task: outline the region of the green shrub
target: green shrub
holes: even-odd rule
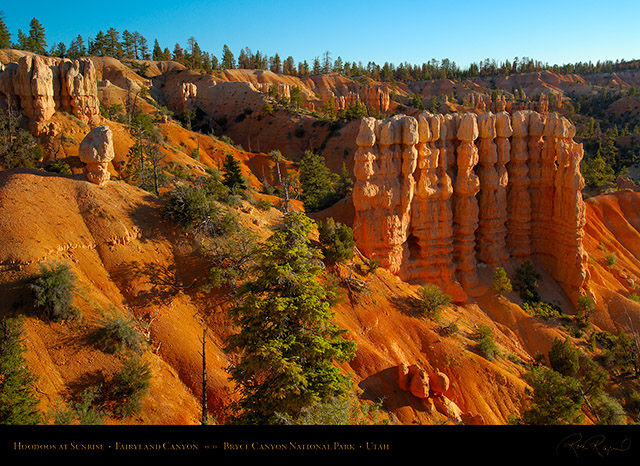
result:
[[[103,351],[109,353],[121,353],[128,349],[137,353],[141,351],[144,340],[141,334],[135,329],[134,320],[126,318],[120,315],[106,315],[98,321],[99,327],[94,331],[93,336],[96,345]]]
[[[59,160],[54,160],[56,161],[51,161],[44,166],[45,171],[54,173],[63,174],[72,174],[70,165],[66,163]]]
[[[36,378],[27,368],[23,354],[26,350],[21,341],[23,320],[19,319],[4,318],[0,322],[0,424],[21,425],[35,425],[40,423],[42,419],[37,407],[39,401],[34,392],[34,385]]]
[[[618,401],[606,392],[601,392],[596,397],[591,399],[590,402],[597,416],[599,424],[608,425],[622,425],[626,424],[626,418],[627,416],[623,407]]]
[[[549,360],[552,368],[564,376],[574,376],[577,372],[580,366],[580,352],[572,343],[568,337],[563,341],[556,337],[552,342],[552,346],[549,352]]]
[[[55,264],[50,266],[41,265],[41,272],[34,280],[31,286],[34,296],[34,303],[36,308],[42,309],[45,315],[53,321],[59,321],[78,316],[78,310],[72,306],[74,296],[76,276],[68,264]]]
[[[419,290],[418,305],[418,312],[432,319],[438,319],[441,308],[449,305],[451,301],[451,297],[443,292],[438,286],[431,284],[426,284]]]
[[[562,318],[566,317],[566,316],[559,307],[553,304],[545,302],[540,301],[534,302],[528,302],[524,301],[522,308],[528,312],[532,314],[540,317],[546,320],[549,320],[555,318]]]
[[[174,190],[169,193],[167,205],[165,209],[165,215],[175,220],[186,228],[193,231],[213,235],[225,232],[235,224],[233,216],[230,213],[223,210],[205,188],[199,186],[179,185]]]
[[[576,312],[575,319],[579,326],[583,327],[587,326],[589,317],[595,312],[596,308],[595,304],[593,300],[590,296],[586,295],[580,297],[577,302]]]
[[[365,259],[364,264],[366,268],[366,273],[369,275],[375,275],[376,271],[379,267],[380,263],[378,259]]]
[[[617,260],[617,256],[615,252],[611,252],[605,256],[606,262],[609,267],[613,267],[616,264]]]
[[[500,294],[508,293],[512,291],[512,286],[511,282],[506,273],[505,269],[501,267],[497,267],[493,273],[493,290]]]
[[[491,328],[484,324],[480,324],[475,330],[473,334],[473,338],[476,342],[476,347],[480,355],[491,361],[495,359],[499,355],[499,351],[496,345]]]
[[[540,277],[531,261],[526,261],[521,266],[516,269],[515,277],[513,283],[514,289],[519,292],[521,299],[526,303],[538,302],[540,299],[537,289]]]
[[[96,387],[90,387],[83,391],[78,401],[69,403],[62,407],[58,407],[51,415],[55,425],[104,425],[103,412],[93,406],[95,402],[99,397],[99,389]]]
[[[340,262],[348,260],[353,257],[354,249],[356,245],[353,236],[353,230],[346,225],[340,223],[336,223],[333,218],[328,218],[325,222],[321,222],[318,227],[319,233],[319,238],[325,258],[332,262]]]
[[[151,373],[149,365],[136,358],[133,358],[126,361],[120,371],[114,376],[110,392],[112,397],[117,404],[115,413],[125,417],[140,411],[142,398],[148,393],[150,385]]]
[[[523,376],[532,389],[526,388],[525,393],[531,397],[530,407],[524,412],[522,417],[511,422],[518,424],[535,425],[571,425],[580,423],[582,419],[581,407],[583,399],[578,381],[573,378],[563,376],[559,373],[545,366],[535,367]]]

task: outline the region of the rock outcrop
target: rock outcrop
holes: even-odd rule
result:
[[[59,59],[34,55],[27,55],[20,58],[18,63],[9,63],[0,73],[0,104],[9,105],[20,110],[29,122],[34,133],[40,133],[44,128],[43,124],[53,116],[56,111],[67,111],[84,122],[96,123],[100,118],[96,73],[93,63],[87,57],[77,60]]]
[[[568,120],[554,113],[544,114],[529,110],[520,110],[511,115],[507,112],[474,114],[435,115],[423,111],[417,118],[401,115],[384,120],[363,118],[357,142],[358,148],[355,155],[353,202],[355,207],[354,236],[361,251],[404,279],[437,284],[459,303],[485,292],[477,277],[477,264],[482,263],[492,268],[514,266],[527,260],[536,260],[560,283],[574,302],[586,288],[588,279],[587,260],[582,244],[585,209],[581,194],[584,183],[579,168],[584,149],[573,141],[575,130]]]
[[[449,389],[450,385],[450,381],[448,376],[437,369],[432,372],[428,372],[423,368],[417,364],[409,365],[405,363],[401,363],[398,367],[398,385],[401,390],[410,393],[421,401],[428,411],[434,414],[436,410],[455,423],[459,424],[463,423],[467,424],[478,425],[484,424],[484,420],[481,415],[463,411],[457,404],[448,398],[445,394]]]
[[[112,131],[106,126],[98,126],[87,134],[79,146],[79,159],[86,164],[84,171],[87,180],[98,185],[104,185],[110,178],[110,173],[108,170],[108,163],[114,159],[114,148]]]

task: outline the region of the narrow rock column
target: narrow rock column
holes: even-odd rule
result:
[[[492,268],[499,266],[503,263],[502,253],[503,249],[502,238],[500,227],[501,219],[498,212],[499,206],[497,195],[500,180],[496,165],[498,161],[497,146],[494,141],[496,134],[495,122],[496,118],[493,113],[489,112],[478,115],[477,119],[479,132],[478,149],[479,160],[478,175],[480,181],[479,200],[479,220],[476,240],[477,258]]]
[[[543,135],[544,131],[546,116],[536,112],[530,112],[528,131],[528,143],[529,161],[528,161],[530,181],[530,186],[529,188],[531,203],[532,252],[535,254],[544,249],[544,239],[540,233],[544,223],[548,223],[549,219],[544,217],[541,210],[542,169],[541,158],[541,154],[544,143]]]
[[[506,266],[509,256],[507,249],[508,198],[507,193],[509,182],[508,171],[506,167],[510,160],[511,156],[511,146],[510,139],[513,133],[510,115],[503,111],[496,114],[496,133],[497,161],[496,168],[499,180],[496,192],[497,208],[497,213],[498,221],[496,227],[498,247],[499,262],[502,266]]]
[[[376,252],[376,246],[379,241],[378,237],[381,236],[381,221],[376,219],[376,210],[379,209],[377,199],[380,194],[377,148],[376,146],[377,140],[376,134],[379,121],[370,117],[362,119],[356,141],[358,147],[354,155],[354,174],[355,178],[352,195],[355,211],[354,227],[353,232],[358,247],[365,256],[371,259],[378,258]]]
[[[528,156],[527,143],[529,112],[525,111],[518,111],[512,115],[513,136],[511,146],[511,159],[508,165],[509,186],[508,195],[508,204],[507,241],[511,256],[519,262],[523,262],[530,258],[531,252],[531,203],[529,189],[530,182],[527,163]]]
[[[418,125],[419,141],[417,147],[418,158],[414,178],[416,182],[415,196],[412,208],[410,232],[417,242],[415,246],[410,244],[410,249],[416,248],[417,250],[410,250],[409,264],[405,273],[408,279],[421,279],[428,283],[435,283],[440,274],[436,263],[437,256],[434,245],[436,234],[436,226],[439,216],[437,168],[439,156],[439,151],[433,143],[434,139],[431,128],[431,115],[425,112],[418,116]],[[439,137],[439,127],[437,127],[436,137]]]
[[[478,162],[478,150],[473,142],[478,138],[477,116],[471,112],[460,115],[457,137],[460,142],[457,149],[457,174],[454,186],[454,257],[460,282],[465,291],[472,296],[479,296],[483,290],[478,279],[476,269],[475,234],[478,227],[479,213],[478,203],[476,196],[480,188],[480,180],[473,170]]]
[[[547,115],[544,127],[544,141],[541,152],[540,165],[540,182],[537,194],[540,223],[535,231],[536,237],[536,247],[534,251],[537,258],[547,270],[554,270],[554,256],[557,249],[556,238],[557,227],[553,224],[555,195],[555,184],[557,167],[556,162],[557,157],[558,133],[561,129],[557,127],[562,124],[557,114],[553,113]]]
[[[555,181],[554,211],[553,222],[556,229],[555,233],[553,253],[555,260],[553,275],[565,288],[573,301],[577,303],[577,298],[583,290],[584,285],[589,278],[588,265],[588,257],[583,247],[582,242],[584,231],[586,206],[582,198],[581,191],[584,187],[584,182],[580,170],[580,163],[584,154],[582,145],[576,144],[573,140],[575,133],[575,127],[565,118],[559,118],[556,123],[554,133],[556,141],[556,159],[558,168],[556,172]]]

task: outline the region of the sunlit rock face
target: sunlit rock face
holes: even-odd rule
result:
[[[66,111],[86,123],[97,123],[100,119],[96,72],[93,62],[88,57],[75,60],[46,57],[35,55],[27,55],[20,58],[18,63],[10,63],[0,73],[0,99],[4,105],[20,110],[29,122],[34,133],[40,133],[56,111]]]
[[[511,114],[505,111],[448,115],[435,115],[425,111],[417,117],[399,115],[383,120],[363,118],[357,140],[354,173],[356,179],[353,195],[355,210],[354,235],[361,251],[404,279],[436,284],[451,295],[455,301],[462,302],[485,291],[478,278],[478,266],[507,267],[532,259],[542,265],[565,289],[574,301],[584,290],[588,280],[587,257],[582,245],[586,209],[580,192],[584,184],[579,167],[584,154],[582,146],[574,142],[575,129],[568,120],[554,113],[540,113],[533,110],[519,110]]]

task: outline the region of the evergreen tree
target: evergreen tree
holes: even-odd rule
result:
[[[250,67],[250,59],[245,49],[241,49],[241,50],[238,57],[238,68],[241,69],[249,69]]]
[[[28,50],[40,54],[45,55],[47,46],[46,39],[45,29],[38,20],[34,17],[30,23],[30,27],[28,39]]]
[[[7,27],[4,18],[0,11],[0,49],[9,48],[11,47],[11,35]]]
[[[174,47],[173,54],[173,60],[179,63],[183,63],[185,58],[183,49],[177,42]]]
[[[292,56],[288,56],[284,62],[283,65],[283,73],[289,75],[295,75],[296,71],[295,62]]]
[[[586,186],[597,188],[613,184],[615,181],[615,174],[613,168],[609,165],[601,154],[599,149],[595,157],[591,159],[584,159],[581,165],[581,171],[585,181]]]
[[[110,28],[107,32],[104,41],[104,47],[105,55],[108,56],[120,59],[122,56],[122,47],[120,43],[119,33],[114,28]]]
[[[580,423],[582,418],[581,409],[582,398],[579,381],[571,377],[566,377],[555,371],[545,366],[540,366],[525,374],[524,378],[533,389],[526,389],[526,393],[531,397],[531,407],[523,413],[522,418],[515,420],[517,424],[536,425],[568,425]]]
[[[15,48],[21,50],[30,50],[29,47],[30,47],[29,42],[28,36],[20,29],[18,31],[17,41],[13,46],[12,48]]]
[[[531,261],[526,261],[516,269],[513,285],[514,289],[519,292],[521,299],[526,303],[535,303],[540,301],[540,296],[537,290],[538,286],[538,280],[541,278]]]
[[[222,69],[234,69],[236,68],[235,59],[233,54],[227,45],[226,44],[223,46],[222,59]]]
[[[28,371],[23,354],[26,350],[21,342],[22,326],[22,319],[15,319],[5,318],[0,321],[0,424],[23,425],[35,425],[41,423],[42,419],[37,407],[39,402],[35,395],[33,387],[36,377]]]
[[[238,360],[228,371],[239,388],[240,400],[233,405],[236,409],[234,422],[248,424],[277,424],[282,415],[295,418],[306,408],[345,394],[349,389],[348,378],[333,363],[349,361],[355,354],[355,343],[344,338],[344,331],[331,322],[333,316],[330,307],[331,293],[319,283],[316,275],[320,270],[321,253],[309,244],[314,222],[302,213],[290,213],[285,216],[283,224],[262,246],[251,274],[254,278],[240,287],[238,304],[229,313],[239,331],[229,337],[225,350],[229,353],[238,356]]]
[[[138,32],[136,31],[134,34],[136,45],[136,58],[139,59],[146,60],[150,59],[150,57],[147,39]]]
[[[129,59],[135,58],[135,39],[133,34],[126,29],[122,34],[122,43],[123,57]]]
[[[580,366],[580,352],[572,343],[568,337],[563,341],[556,337],[552,342],[552,346],[549,352],[549,359],[551,367],[556,371],[563,375],[572,377],[575,376]]]
[[[280,57],[277,53],[271,58],[270,63],[270,70],[274,73],[278,74],[282,73],[282,62]]]
[[[508,293],[512,291],[512,285],[510,281],[504,268],[502,267],[498,267],[494,269],[493,278],[493,283],[492,288],[499,294]]]
[[[248,188],[246,180],[242,174],[240,162],[229,152],[226,155],[222,169],[223,175],[223,183],[232,191],[243,191]]]
[[[157,39],[155,39],[154,42],[153,50],[152,55],[152,59],[155,61],[159,61],[163,59],[163,53],[161,48]]]
[[[77,58],[85,56],[87,52],[85,44],[83,39],[81,35],[79,35],[71,41],[67,54],[71,58]]]
[[[94,40],[91,44],[88,51],[89,55],[101,56],[105,56],[105,36],[103,31],[99,31]]]
[[[299,163],[300,175],[300,183],[302,191],[301,198],[307,211],[312,212],[321,210],[331,205],[336,199],[336,194],[334,186],[337,176],[330,171],[325,165],[323,157],[308,150]]]
[[[353,257],[355,242],[353,238],[353,230],[348,226],[339,222],[337,224],[331,216],[325,222],[321,222],[318,227],[319,235],[319,240],[322,245],[324,257],[333,262],[340,262],[348,260]]]

